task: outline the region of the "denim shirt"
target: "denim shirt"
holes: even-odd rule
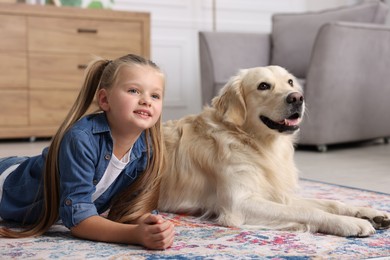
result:
[[[59,216],[66,227],[70,228],[78,224],[86,218],[101,214],[109,208],[111,199],[117,194],[136,180],[144,171],[147,165],[147,150],[144,132],[136,141],[132,149],[129,162],[118,177],[103,194],[93,202],[92,197],[95,187],[102,177],[107,167],[113,152],[113,142],[109,126],[104,113],[87,116],[75,123],[67,132],[61,142],[59,153],[59,177],[60,199]],[[22,163],[6,179],[3,186],[3,192],[0,204],[0,217],[5,220],[28,223],[32,223],[38,219],[43,207],[42,175],[48,148],[45,148],[41,155],[33,157],[11,157],[0,160],[0,174],[11,165]]]

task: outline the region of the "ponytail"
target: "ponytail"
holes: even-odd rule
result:
[[[15,231],[4,228],[0,229],[0,235],[5,237],[16,238],[33,236],[37,236],[44,233],[58,220],[59,214],[59,207],[60,203],[59,184],[58,155],[61,141],[66,131],[87,112],[88,109],[91,105],[99,85],[102,74],[109,61],[101,59],[96,59],[90,63],[86,70],[84,83],[75,102],[74,103],[63,122],[52,139],[47,156],[45,164],[43,177],[44,185],[44,205],[42,213],[38,221],[27,227],[21,231]]]

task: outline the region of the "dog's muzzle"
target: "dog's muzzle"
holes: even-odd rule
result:
[[[293,92],[288,95],[286,99],[287,107],[287,115],[283,120],[274,121],[266,116],[260,115],[260,119],[267,127],[271,129],[276,130],[281,133],[292,133],[299,129],[299,125],[303,114],[303,110],[304,98],[302,94],[298,92]]]

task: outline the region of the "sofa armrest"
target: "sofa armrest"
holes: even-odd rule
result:
[[[313,49],[305,86],[305,96],[308,109],[308,116],[302,124],[300,142],[302,144],[326,144],[385,137],[390,135],[390,122],[388,114],[390,110],[390,102],[388,101],[390,94],[389,74],[390,70],[390,27],[383,25],[343,22],[325,24],[319,31]]]
[[[220,87],[224,85],[228,81],[231,76],[236,74],[239,69],[269,65],[271,44],[270,43],[270,34],[266,33],[248,33],[214,32],[199,32],[199,44],[200,62],[201,78],[202,104],[209,104],[211,100],[218,92]]]

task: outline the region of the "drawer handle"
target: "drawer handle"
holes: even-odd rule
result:
[[[92,29],[82,28],[78,28],[77,32],[80,33],[88,33],[95,34],[99,31],[96,29]]]
[[[85,64],[78,64],[77,68],[78,66],[78,69],[83,70],[81,69],[86,69],[87,67],[87,65]]]

